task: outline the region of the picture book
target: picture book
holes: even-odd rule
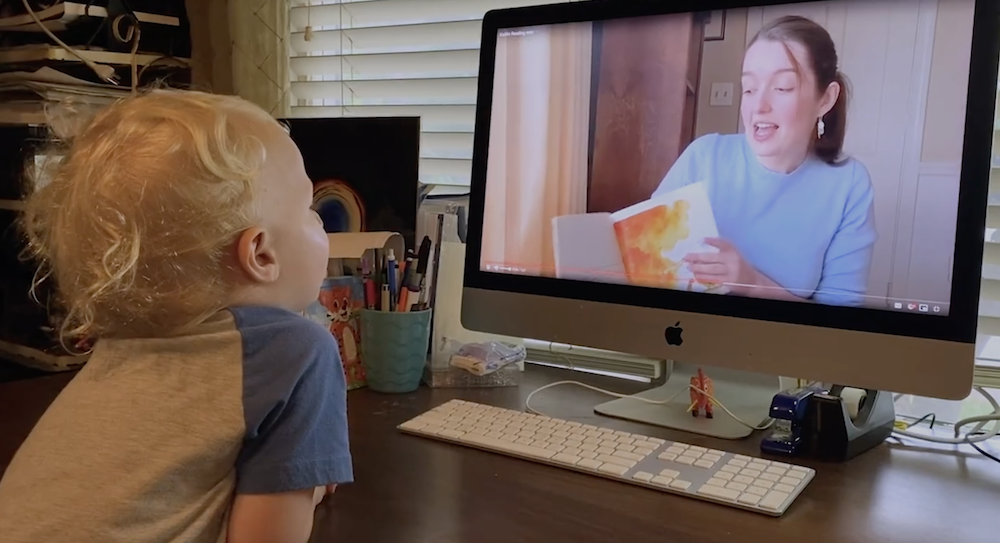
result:
[[[703,239],[719,236],[711,206],[703,183],[694,183],[612,213],[596,213],[558,217],[553,222],[556,277],[591,281],[627,283],[632,285],[700,292],[723,292],[725,286],[699,283],[683,260],[687,254],[718,250],[704,243]]]

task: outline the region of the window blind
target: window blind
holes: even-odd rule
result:
[[[977,357],[976,380],[979,384],[991,387],[1000,387],[1000,107],[997,107],[995,119],[992,152],[993,157],[989,187],[987,226],[985,234],[984,260],[982,269],[980,305],[979,310],[979,336],[977,340]],[[997,102],[1000,106],[1000,83],[997,87]]]
[[[463,189],[469,186],[482,18],[488,10],[553,2],[539,0],[290,0],[290,34],[291,112],[294,117],[384,116],[420,116],[422,120],[420,179],[422,183]]]

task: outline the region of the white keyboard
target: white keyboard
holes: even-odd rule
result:
[[[661,491],[695,498],[774,516],[782,515],[816,474],[812,469],[610,429],[459,400],[453,400],[399,425],[400,431],[621,481]]]

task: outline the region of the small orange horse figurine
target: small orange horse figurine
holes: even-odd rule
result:
[[[699,368],[696,375],[690,378],[690,383],[691,387],[690,391],[691,405],[689,409],[694,417],[698,417],[700,412],[704,410],[706,418],[713,419],[713,403],[709,396],[714,396],[714,387],[712,379],[706,376],[701,368]]]

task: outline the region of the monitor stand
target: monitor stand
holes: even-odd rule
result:
[[[695,417],[687,410],[691,402],[688,388],[691,377],[696,375],[698,366],[675,362],[665,384],[628,397],[607,402],[595,407],[595,412],[602,415],[724,439],[740,439],[749,436],[754,430],[736,421],[716,405],[713,418],[709,419],[702,415]],[[747,423],[760,426],[767,420],[773,397],[781,390],[779,377],[725,369],[702,367],[706,375],[712,379],[714,386],[714,396],[734,414]],[[633,399],[634,396],[654,400],[664,400],[672,396],[677,396],[670,404],[656,405]]]

